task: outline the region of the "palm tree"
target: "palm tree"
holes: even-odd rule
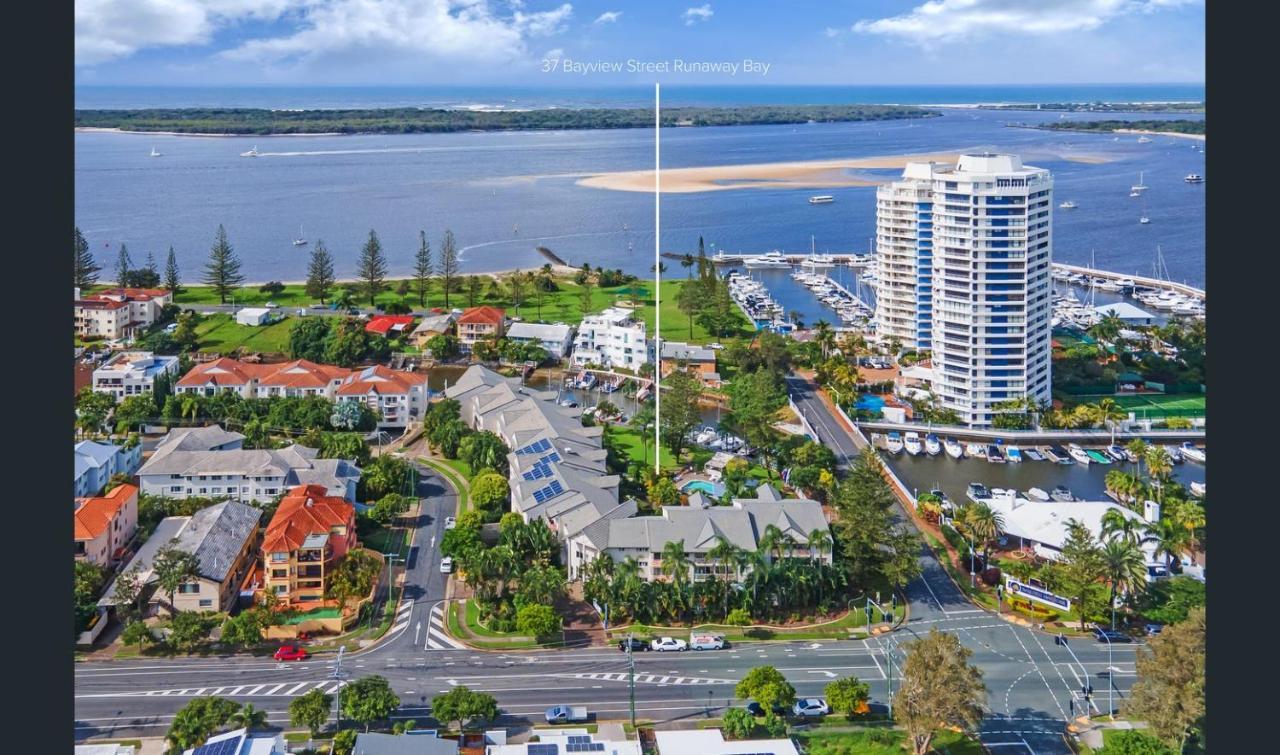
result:
[[[692,563],[685,551],[684,539],[676,541],[669,541],[663,545],[661,560],[661,567],[662,573],[670,577],[679,605],[684,606],[685,588],[691,577],[691,571]]]
[[[822,357],[825,359],[828,355],[835,342],[834,333],[830,324],[823,319],[819,319],[814,323],[815,336],[815,340],[821,348]]]
[[[1101,534],[1104,542],[1115,541],[1129,542],[1136,545],[1141,542],[1146,535],[1148,528],[1144,521],[1135,517],[1125,516],[1119,509],[1109,509],[1103,516],[1101,522]]]
[[[1111,430],[1111,445],[1115,445],[1115,423],[1125,419],[1129,415],[1120,409],[1119,405],[1112,398],[1103,398],[1098,403],[1096,407],[1097,416],[1100,421]]]
[[[231,716],[230,721],[233,727],[240,728],[242,727],[251,730],[262,728],[266,726],[268,718],[267,711],[255,708],[251,703],[245,703],[236,713]]]
[[[763,534],[758,541],[758,552],[765,553],[769,553],[772,559],[776,560],[780,555],[783,545],[784,533],[776,525],[770,524],[766,526]]]
[[[193,422],[200,409],[200,401],[198,396],[193,394],[187,394],[182,397],[180,408],[182,417],[189,417]]]
[[[833,539],[829,531],[824,528],[816,528],[809,533],[807,537],[811,558],[811,560],[816,552],[817,560],[821,560],[822,555],[830,551],[833,546]]]
[[[1164,517],[1150,527],[1147,533],[1149,538],[1156,542],[1155,556],[1164,556],[1166,567],[1177,560],[1183,555],[1191,551],[1191,539],[1188,531],[1170,518]]]
[[[1146,456],[1149,446],[1142,438],[1134,438],[1126,445],[1126,449],[1137,458],[1137,473],[1141,474],[1142,463]]]
[[[1146,461],[1148,472],[1156,483],[1157,501],[1162,503],[1164,485],[1172,471],[1172,460],[1167,450],[1159,446],[1152,446],[1147,450]]]
[[[1118,593],[1134,594],[1145,588],[1148,576],[1143,552],[1135,542],[1119,538],[1104,542],[1101,551],[1107,580],[1110,586],[1111,630],[1115,630],[1115,602]]]
[[[998,537],[1004,526],[1004,521],[1002,515],[983,502],[966,506],[963,515],[963,521],[974,539],[981,544],[984,562],[989,552],[989,542]]]
[[[680,263],[682,267],[686,268],[689,280],[692,280],[692,267],[695,265],[696,261],[695,257],[691,254],[685,254],[681,259]]]

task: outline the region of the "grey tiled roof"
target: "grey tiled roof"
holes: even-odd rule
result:
[[[227,500],[196,512],[181,533],[175,546],[182,550],[195,553],[200,562],[200,575],[216,581],[223,581],[233,568],[235,558],[241,551],[246,543],[256,532],[263,511],[255,507]]]
[[[458,748],[457,740],[440,738],[427,734],[414,734],[394,735],[378,733],[358,733],[352,755],[456,755]]]

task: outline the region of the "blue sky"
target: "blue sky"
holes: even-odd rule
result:
[[[658,0],[221,0],[76,0],[76,59],[78,84],[163,85],[271,84],[291,85],[402,84],[499,84],[613,86],[662,80],[704,84],[992,84],[1201,82],[1204,78],[1204,0],[785,0],[713,0],[709,2]],[[669,61],[676,59],[708,62],[753,60],[770,64],[767,75],[605,73],[581,75],[542,71],[546,59],[581,62]]]

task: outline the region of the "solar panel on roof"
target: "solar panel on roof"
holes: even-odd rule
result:
[[[528,755],[558,755],[558,745],[554,744],[528,744],[527,751]]]
[[[552,446],[549,440],[545,439],[541,439],[533,443],[525,446],[515,451],[519,455],[523,455],[535,453],[541,453],[550,450]]]
[[[236,755],[239,751],[242,744],[242,737],[233,737],[217,742],[200,746],[194,750],[193,755]]]

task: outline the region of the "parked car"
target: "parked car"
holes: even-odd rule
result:
[[[546,722],[550,724],[580,722],[586,721],[590,718],[586,707],[578,706],[570,706],[560,705],[547,709],[544,715]]]
[[[452,516],[447,516],[444,521],[444,529],[449,530],[455,528],[457,524],[456,518]]]
[[[1150,636],[1155,636],[1160,634],[1163,628],[1163,624],[1157,623],[1149,623],[1144,626],[1145,635]]]
[[[716,650],[726,648],[728,644],[724,637],[719,635],[700,633],[692,633],[689,642],[689,647],[695,651],[708,650]]]
[[[454,564],[452,557],[445,556],[440,563],[440,572],[446,574],[450,574],[453,572]]]
[[[650,646],[652,650],[660,652],[673,651],[684,651],[688,649],[688,644],[683,640],[670,637],[661,637],[651,641]]]
[[[749,701],[743,708],[756,717],[763,717],[766,713],[764,706],[760,703],[756,701]],[[774,705],[773,710],[774,714],[785,715],[789,712],[787,708],[783,706]]]
[[[618,646],[620,651],[647,651],[651,649],[649,643],[637,638],[632,637],[630,638],[625,638],[619,641]]]
[[[1128,643],[1132,641],[1129,636],[1121,632],[1099,627],[1095,629],[1095,636],[1098,642],[1124,643]]]
[[[795,716],[802,717],[818,717],[826,715],[830,713],[830,708],[824,699],[820,698],[803,698],[797,700],[794,705],[792,711]]]
[[[287,644],[277,649],[273,656],[276,661],[299,661],[304,660],[310,655],[305,649],[297,645]]]

